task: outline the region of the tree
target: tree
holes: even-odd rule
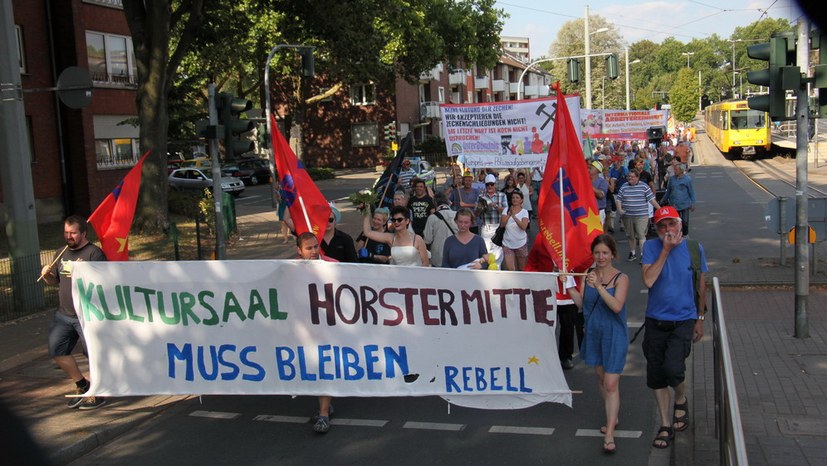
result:
[[[606,75],[605,56],[591,57],[592,107],[601,107],[603,100],[601,94],[604,87],[606,91],[605,102],[606,108],[620,109],[625,107],[625,89],[622,83],[606,79],[605,86],[603,79]],[[554,42],[550,46],[549,53],[550,57],[562,57],[581,56],[585,54],[584,29],[584,19],[576,19],[567,22],[561,27]],[[611,52],[618,54],[619,60],[623,55],[623,48],[620,34],[615,25],[599,15],[593,15],[588,19],[592,32],[605,27],[609,30],[590,35],[590,55]],[[561,81],[563,92],[567,94],[578,93],[585,99],[585,58],[581,58],[581,82],[574,84],[567,81],[567,60],[555,60],[550,67],[553,76]],[[619,65],[623,70],[625,65],[620,59]]]
[[[140,145],[142,151],[152,151],[143,164],[142,185],[136,215],[137,228],[144,231],[155,231],[168,228],[166,164],[167,152],[167,133],[169,118],[167,109],[169,85],[190,45],[202,20],[203,0],[183,0],[176,2],[169,0],[155,0],[148,2],[137,0],[123,0],[124,11],[131,32],[138,76],[137,100]],[[176,39],[172,40],[172,32],[176,31]]]
[[[672,109],[672,113],[677,121],[689,122],[693,120],[698,110],[698,104],[699,100],[698,87],[694,72],[689,68],[682,68],[677,73],[676,78],[669,94],[669,98]]]

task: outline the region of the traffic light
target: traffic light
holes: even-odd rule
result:
[[[248,140],[240,140],[237,136],[253,129],[254,122],[240,117],[240,114],[252,108],[252,101],[245,99],[236,97],[232,94],[228,93],[220,93],[216,101],[219,120],[219,124],[223,126],[224,130],[223,138],[225,151],[225,161],[230,161],[235,160],[237,156],[253,150],[254,146],[253,142]]]
[[[384,132],[385,140],[390,141],[396,141],[397,137],[397,129],[395,123],[390,123],[384,126]]]
[[[612,54],[607,56],[605,60],[606,62],[606,77],[613,80],[619,76],[618,67],[618,59],[616,55]]]
[[[772,120],[784,120],[795,119],[786,115],[785,96],[785,89],[796,89],[800,86],[801,80],[799,68],[795,64],[795,36],[787,33],[771,37],[770,42],[752,45],[747,47],[748,55],[751,58],[768,62],[768,69],[748,72],[747,78],[750,83],[769,87],[768,94],[748,98],[748,106],[753,109],[768,112]]]
[[[570,58],[568,61],[568,78],[571,83],[575,83],[579,82],[580,78],[580,74],[579,61],[577,58]]]
[[[827,35],[817,32],[812,37],[812,49],[818,49],[819,64],[814,66],[814,74],[813,87],[818,89],[818,94],[816,106],[814,114],[814,118],[822,118],[827,117]]]

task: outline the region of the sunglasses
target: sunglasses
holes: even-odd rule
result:
[[[336,220],[334,219],[336,218],[332,217],[328,219],[329,223],[332,223]]]
[[[486,186],[491,186],[497,184],[495,183],[485,183]]]
[[[401,217],[399,218],[392,218],[392,222],[395,223],[400,223],[404,221],[406,219]]]

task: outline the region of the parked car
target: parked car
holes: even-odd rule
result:
[[[212,167],[212,162],[210,158],[202,157],[192,159],[183,161],[182,166],[183,167],[203,168],[208,170]]]
[[[181,168],[173,171],[169,176],[169,183],[171,188],[176,190],[195,189],[203,190],[205,188],[211,189],[213,184],[210,171],[206,169],[194,168]],[[245,189],[244,183],[238,178],[222,176],[221,181],[222,190],[229,193],[234,196],[238,197]]]
[[[255,185],[261,183],[269,183],[271,176],[269,164],[266,160],[255,158],[253,159],[248,159],[240,160],[237,164],[240,169],[253,171],[253,173],[250,177],[250,184]]]
[[[237,178],[242,180],[245,185],[252,185],[252,178],[255,172],[251,169],[244,169],[235,164],[228,164],[226,165],[222,165],[221,170],[222,176],[228,176]]]

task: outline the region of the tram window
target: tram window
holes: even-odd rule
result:
[[[733,129],[762,128],[766,126],[765,115],[763,112],[752,110],[736,110],[731,112],[731,121]]]
[[[722,113],[720,118],[721,122],[721,129],[724,130],[728,130],[728,124],[727,113],[725,112],[723,113]]]

